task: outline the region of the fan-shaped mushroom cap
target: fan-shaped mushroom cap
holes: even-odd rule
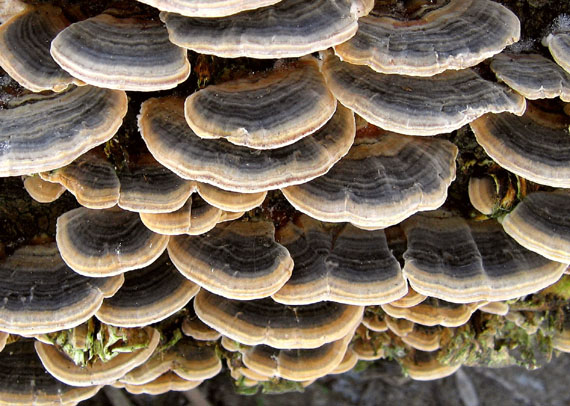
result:
[[[131,384],[123,384],[122,387],[131,394],[144,394],[157,395],[172,391],[187,391],[195,388],[201,384],[202,380],[186,380],[171,372],[168,372],[151,381],[144,384],[137,385]]]
[[[570,73],[570,33],[559,32],[561,33],[551,34],[546,37],[543,42],[547,45],[552,55],[554,60],[565,70]]]
[[[383,231],[364,231],[349,225],[334,228],[328,227],[306,216],[302,216],[294,222],[290,222],[277,232],[277,238],[290,252],[295,265],[292,276],[282,288],[272,296],[275,301],[286,304],[308,304],[327,300],[356,305],[370,305],[390,302],[403,296],[407,291],[407,284],[402,275],[400,265],[390,251]]]
[[[386,322],[388,329],[396,335],[402,337],[412,332],[415,325],[415,323],[411,321],[404,318],[394,318],[385,314],[384,318]]]
[[[484,79],[468,68],[460,71],[449,71],[427,78],[380,74],[365,66],[359,66],[340,61],[337,57],[328,55],[323,66],[323,73],[331,90],[340,102],[353,110],[369,122],[387,130],[409,135],[435,135],[453,131],[489,112],[498,113],[506,111],[522,115],[525,109],[525,99],[511,90]]]
[[[25,335],[46,333],[74,327],[89,319],[99,308],[105,297],[111,296],[119,289],[123,282],[123,276],[94,279],[78,275],[64,263],[55,244],[25,246],[17,250],[10,256],[0,262],[0,279],[2,283],[0,290],[0,296],[3,300],[0,310],[0,330],[11,333]]]
[[[355,336],[352,347],[359,360],[368,361],[372,361],[384,358],[385,354],[384,349],[384,344],[387,344],[385,333],[371,332],[359,327]]]
[[[554,348],[558,350],[563,352],[570,353],[570,313],[566,308],[564,311],[564,319],[560,330],[555,332],[552,338],[552,344]]]
[[[154,262],[162,253],[166,247],[169,237],[154,233],[146,228],[141,222],[138,214],[118,209],[94,210],[83,208],[77,208],[60,216],[57,221],[56,237],[58,248],[64,260],[72,269],[81,274],[96,277],[116,275],[134,269],[141,268]]]
[[[161,10],[180,14],[185,16],[196,17],[222,17],[239,13],[246,10],[255,9],[272,5],[282,0],[137,0],[143,3],[153,6]]]
[[[373,312],[368,310],[368,307],[365,311],[362,323],[366,328],[372,331],[379,332],[383,332],[388,330],[388,326],[383,312],[377,313],[379,312]]]
[[[400,299],[390,302],[390,305],[397,307],[411,307],[416,305],[420,303],[426,299],[426,296],[421,294],[417,292],[410,286],[406,295]]]
[[[457,147],[449,141],[435,138],[424,139],[391,133],[370,137],[357,137],[354,144],[346,156],[342,159],[324,175],[306,183],[282,189],[284,195],[295,208],[319,220],[335,222],[350,222],[358,227],[369,229],[383,228],[398,223],[418,211],[435,209],[443,204],[447,196],[447,188],[455,178],[455,161],[458,151]]]
[[[277,291],[290,278],[293,267],[293,261],[287,249],[274,241],[274,224],[266,222],[231,222],[217,225],[213,230],[199,236],[176,236],[171,238],[168,249],[171,260],[182,274],[205,289],[228,298],[244,300],[267,297]]]
[[[481,177],[470,177],[468,187],[468,193],[470,202],[475,209],[486,215],[490,215],[494,213],[500,202],[500,200],[495,181],[491,176],[485,175]]]
[[[294,381],[304,381],[319,378],[328,374],[334,370],[341,362],[346,354],[348,345],[353,337],[353,332],[350,332],[347,336],[339,340],[325,344],[317,348],[311,349],[277,349],[264,345],[258,345],[240,350],[243,355],[243,363],[252,370],[268,377],[279,377]]]
[[[511,299],[535,292],[557,281],[564,271],[565,265],[551,261],[522,247],[507,235],[495,220],[468,223],[459,217],[452,217],[440,212],[435,212],[430,214],[417,215],[403,223],[408,241],[408,248],[404,255],[405,262],[404,274],[415,290],[423,294],[459,303],[466,303],[484,300],[494,301]]]
[[[40,174],[42,179],[52,182],[56,182],[62,185],[73,194],[81,205],[93,209],[98,209],[109,208],[115,206],[119,200],[120,192],[120,183],[113,166],[100,151],[95,150],[91,150],[76,159],[68,165],[50,172],[44,172]]]
[[[181,275],[170,261],[167,254],[163,253],[158,259],[148,266],[133,272],[125,273],[125,282],[116,294],[104,301],[96,315],[98,319],[107,324],[124,327],[142,327],[162,320],[184,307],[198,291],[199,287]]]
[[[490,302],[481,307],[480,306],[478,310],[488,313],[497,315],[504,316],[509,312],[509,306],[507,303],[503,302]]]
[[[478,307],[485,303],[472,303],[460,304],[447,302],[436,298],[429,297],[421,303],[415,306],[407,308],[400,308],[389,305],[390,304],[381,305],[383,310],[389,315],[396,318],[404,318],[410,321],[427,326],[441,325],[448,327],[456,327],[465,324]]]
[[[195,190],[194,182],[183,179],[157,162],[150,154],[145,154],[137,159],[133,159],[130,166],[119,172],[120,188],[120,196],[118,205],[125,210],[150,213],[167,213],[175,211],[181,208]]]
[[[4,23],[0,28],[0,64],[6,72],[23,86],[35,92],[47,90],[62,91],[71,83],[80,85],[84,83],[74,78],[62,69],[52,58],[50,54],[50,43],[57,34],[66,27],[69,23],[63,15],[60,8],[46,5],[38,7],[29,7],[25,10]]]
[[[563,114],[545,113],[529,103],[525,116],[519,117],[508,113],[498,114],[487,114],[470,124],[478,142],[493,159],[502,167],[520,176],[537,183],[557,187],[570,187],[570,136],[569,127],[570,119]]]
[[[439,362],[437,358],[439,353],[438,351],[430,352],[426,352],[418,350],[414,350],[402,359],[402,364],[406,371],[412,379],[424,381],[443,378],[453,374],[461,367],[461,364],[451,365],[446,365]]]
[[[0,110],[0,176],[14,176],[51,170],[68,164],[88,150],[110,139],[120,126],[127,109],[127,97],[124,92],[97,88],[90,86],[72,87],[62,93],[44,94],[31,94],[13,99],[6,104],[7,108]]]
[[[208,203],[225,211],[234,212],[243,212],[248,211],[261,205],[265,199],[267,192],[249,193],[242,193],[226,191],[215,186],[204,183],[197,183],[197,190],[201,197]]]
[[[172,97],[159,99],[150,99],[143,103],[139,117],[139,128],[149,150],[158,161],[182,177],[208,183],[229,191],[249,193],[260,192],[305,182],[323,174],[343,156],[347,153],[354,139],[355,131],[354,117],[351,111],[341,105],[328,123],[310,137],[306,137],[293,144],[278,149],[258,151],[254,154],[250,148],[234,145],[223,139],[206,140],[196,136],[188,126],[183,116],[182,100]]]
[[[104,362],[97,358],[90,364],[84,367],[77,365],[61,351],[56,348],[55,346],[36,341],[35,345],[36,351],[42,363],[47,371],[58,380],[69,385],[82,387],[96,385],[110,384],[125,375],[125,374],[143,363],[150,357],[160,341],[160,334],[157,330],[147,327],[132,333],[138,336],[139,340],[145,342],[147,345],[129,352],[120,353],[110,360]]]
[[[242,343],[248,345],[266,344],[275,348],[315,348],[327,343],[343,338],[359,324],[362,318],[363,307],[345,305],[332,302],[321,302],[309,305],[293,307],[279,304],[268,298],[252,301],[240,301],[223,298],[203,290],[194,298],[194,307],[197,314],[203,322],[225,335]]]
[[[20,0],[0,0],[0,23],[4,23],[10,18],[22,12],[31,6],[28,5]]]
[[[369,15],[359,20],[357,33],[352,39],[335,47],[336,53],[344,60],[353,64],[366,65],[379,72],[391,74],[400,74],[416,76],[431,76],[449,69],[461,69],[473,66],[499,52],[506,46],[518,41],[520,34],[520,24],[518,18],[507,8],[495,2],[486,0],[453,0],[444,2],[442,7],[429,11],[417,19],[406,21],[385,15]]]
[[[298,57],[331,47],[347,40],[355,34],[358,27],[357,20],[361,13],[366,12],[361,6],[371,1],[337,0],[283,0],[274,5],[226,17],[213,19],[205,18],[190,18],[175,14],[161,12],[161,18],[167,26],[171,42],[202,54],[213,54],[221,57],[232,58],[245,56],[260,59],[275,58]]]
[[[349,371],[353,369],[356,365],[358,361],[358,356],[354,350],[350,346],[346,352],[342,360],[338,366],[332,371],[328,374],[341,374]]]
[[[190,72],[190,65],[186,56],[187,51],[169,42],[167,29],[158,21],[133,17],[124,18],[114,15],[110,12],[73,24],[61,32],[51,43],[51,55],[60,66],[75,77],[87,83],[100,87],[136,91],[152,91],[169,89],[186,80]]]
[[[220,359],[216,354],[215,347],[194,340],[190,338],[182,338],[169,348],[164,350],[158,350],[143,364],[132,370],[120,379],[123,383],[139,385],[150,382],[166,372],[171,371],[182,378],[188,380],[202,380],[210,378],[216,375],[220,372],[222,365]]]
[[[494,57],[490,65],[497,78],[505,83],[528,99],[535,99],[559,97],[565,101],[570,101],[570,75],[549,59],[537,54],[499,54]]]
[[[309,57],[283,68],[277,68],[271,71],[252,75],[245,78],[207,87],[189,96],[185,102],[185,116],[189,125],[196,135],[203,138],[225,138],[231,143],[257,149],[272,149],[291,144],[321,128],[334,114],[337,102],[335,98],[328,89],[315,58]]]
[[[5,351],[0,352],[0,405],[7,406],[20,405],[24,406],[35,405],[41,406],[54,405],[67,405],[76,403],[94,396],[101,386],[95,386],[80,388],[69,386],[61,382],[47,373],[35,352],[33,340],[19,340],[8,345]]]
[[[220,338],[221,334],[217,331],[211,328],[201,321],[195,313],[192,305],[186,309],[190,312],[183,320],[181,327],[182,332],[186,335],[200,341],[214,341]]]
[[[527,195],[519,205],[501,221],[506,233],[526,248],[554,261],[570,264],[570,190],[558,190],[553,192],[537,192]]]
[[[435,351],[439,349],[443,332],[445,331],[443,327],[439,326],[424,326],[420,324],[414,324],[413,330],[400,338],[403,342],[413,348],[423,351]]]
[[[24,187],[30,196],[35,200],[41,203],[50,203],[56,200],[65,192],[66,188],[60,184],[56,183],[49,182],[44,180],[39,176],[29,176],[24,179]]]

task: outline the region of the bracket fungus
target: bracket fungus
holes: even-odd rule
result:
[[[444,334],[445,328],[438,325],[434,326],[424,326],[420,324],[414,324],[414,327],[412,331],[401,337],[401,340],[406,344],[413,348],[423,351],[437,351],[441,346],[442,335]]]
[[[197,236],[178,236],[172,237],[168,246],[168,252],[173,263],[183,275],[207,290],[227,298],[243,300],[258,299],[269,296],[281,288],[290,277],[293,267],[293,261],[287,249],[274,241],[274,224],[266,222],[231,222],[218,225],[207,233]]]
[[[315,303],[321,301],[331,301],[355,305],[371,305],[390,302],[403,296],[407,291],[407,284],[401,272],[400,265],[390,251],[383,231],[364,231],[349,225],[341,227],[328,227],[303,215],[294,222],[290,222],[277,232],[277,240],[290,251],[294,264],[293,274],[284,286],[271,296],[280,304],[299,305]]]
[[[321,128],[332,116],[336,109],[336,100],[327,87],[316,60],[310,56],[285,67],[277,68],[270,71],[251,75],[245,78],[207,87],[191,95],[186,99],[184,109],[186,121],[197,136],[204,138],[224,138],[234,144],[256,149],[272,149],[291,144]]]
[[[24,180],[24,187],[30,196],[35,200],[41,203],[50,203],[56,200],[66,191],[65,187],[61,185],[56,183],[52,183],[44,180],[39,176],[27,176]]]
[[[379,311],[373,311],[369,308],[366,308],[363,318],[362,323],[367,329],[376,332],[384,332],[388,330],[388,327],[385,315],[383,311],[377,312]]]
[[[197,182],[197,190],[201,197],[209,204],[222,210],[230,212],[243,212],[251,210],[261,205],[265,199],[267,192],[247,193],[230,192],[208,184]]]
[[[225,58],[248,57],[260,59],[270,59],[299,57],[337,45],[349,39],[355,34],[358,27],[357,18],[368,13],[372,7],[372,0],[282,0],[277,4],[221,18],[192,18],[170,13],[162,12],[161,17],[168,29],[171,41],[175,44],[203,54],[211,54]]]
[[[151,381],[140,385],[130,384],[124,384],[120,382],[113,384],[114,386],[123,388],[128,392],[132,394],[142,394],[157,395],[172,391],[188,391],[195,388],[201,384],[201,380],[196,381],[194,380],[186,380],[171,372],[168,372]]]
[[[188,307],[188,315],[185,316],[183,321],[181,325],[181,329],[184,335],[191,337],[196,340],[203,341],[214,341],[218,340],[222,336],[219,332],[211,328],[201,321],[195,313],[192,305]]]
[[[473,207],[480,212],[486,215],[492,215],[500,205],[500,198],[495,181],[490,175],[485,175],[480,177],[472,176],[470,177],[468,185],[468,193],[470,202]]]
[[[203,139],[195,135],[185,121],[183,111],[183,100],[173,97],[157,99],[149,99],[143,103],[139,117],[139,129],[149,150],[158,161],[181,177],[211,184],[228,191],[254,193],[305,182],[323,174],[347,153],[354,140],[355,131],[354,113],[339,105],[336,112],[324,126],[309,137],[305,137],[293,144],[273,150],[256,150],[254,154],[249,148],[232,144],[223,139]]]
[[[453,217],[441,212],[413,216],[402,224],[408,240],[408,247],[404,255],[405,263],[403,271],[410,284],[416,291],[429,296],[458,303],[466,303],[486,300],[495,301],[511,299],[535,292],[554,283],[561,277],[566,265],[551,261],[523,247],[507,235],[496,221],[468,222],[458,217]]]
[[[22,86],[35,92],[47,90],[62,91],[70,84],[83,85],[82,81],[76,79],[63,70],[53,59],[50,54],[50,43],[58,33],[69,25],[60,8],[47,5],[36,7],[28,7],[22,12],[14,16],[0,26],[0,66]]]
[[[67,165],[81,155],[92,148],[109,140],[119,128],[127,110],[127,95],[122,91],[102,89],[90,86],[72,87],[60,93],[25,95],[11,100],[0,112],[0,176],[14,176],[51,170]]]
[[[143,327],[161,321],[182,308],[198,293],[199,287],[181,275],[170,261],[165,251],[158,259],[151,264],[134,272],[127,272],[124,276],[125,281],[122,287],[111,297],[105,300],[97,312],[96,317],[106,324],[124,327]]]
[[[248,345],[265,344],[275,348],[287,349],[294,348],[316,348],[327,343],[341,339],[356,328],[362,319],[364,307],[340,304],[332,302],[321,302],[309,305],[299,306],[290,306],[279,304],[268,298],[249,301],[232,300],[217,296],[202,289],[194,299],[194,306],[196,313],[201,320],[224,335],[241,343]]]
[[[123,276],[95,279],[78,275],[63,262],[55,244],[23,246],[0,262],[0,278],[3,284],[0,288],[0,296],[2,300],[0,308],[0,331],[24,335],[41,334],[75,327],[93,316],[100,307],[104,298],[109,297],[116,293],[123,283]]]
[[[222,17],[239,13],[243,11],[255,9],[272,5],[282,0],[137,0],[143,3],[150,5],[164,11],[172,12],[191,17]]]
[[[423,381],[432,380],[443,378],[453,374],[461,367],[461,364],[453,364],[449,365],[442,363],[438,360],[439,351],[435,351],[429,352],[417,350],[413,350],[402,360],[403,366],[411,378],[415,380],[419,380]]]
[[[491,70],[494,72],[498,79],[504,82],[510,87],[528,99],[536,99],[560,97],[564,101],[570,101],[570,74],[562,69],[552,61],[538,54],[507,54],[503,53],[495,56],[490,65]]]
[[[390,302],[391,305],[397,307],[411,307],[421,303],[428,297],[417,292],[410,286],[406,295],[399,299],[394,301]]]
[[[354,144],[346,155],[324,175],[305,183],[282,189],[283,194],[296,209],[322,221],[337,222],[350,222],[356,226],[367,229],[384,228],[398,223],[418,211],[436,209],[443,204],[447,196],[447,189],[455,177],[455,161],[458,151],[457,147],[448,141],[435,138],[423,139],[391,133],[384,133],[380,131],[379,135],[372,137],[357,136]]]
[[[551,192],[536,192],[528,195],[516,206],[514,210],[505,216],[501,223],[506,233],[524,247],[554,261],[570,264],[570,190],[558,190]]]
[[[566,72],[570,73],[570,33],[562,32],[549,34],[543,41],[543,42],[549,49],[554,59]]]
[[[387,15],[373,13],[360,19],[358,31],[352,39],[335,47],[335,52],[344,60],[355,65],[366,65],[381,73],[417,76],[431,76],[449,69],[461,69],[473,66],[498,53],[508,45],[518,41],[520,34],[520,23],[515,14],[505,7],[493,1],[485,0],[451,0],[443,3],[439,8],[432,9],[415,19],[405,20]]]
[[[51,43],[51,55],[62,68],[78,79],[95,86],[106,88],[135,91],[153,91],[173,88],[187,79],[190,73],[190,66],[184,49],[170,43],[166,29],[160,22],[133,16],[125,17],[109,9],[106,13],[72,24],[58,35]]]
[[[82,275],[95,277],[110,276],[120,274],[130,270],[141,268],[154,262],[165,250],[169,237],[155,233],[147,229],[140,220],[138,213],[129,212],[119,209],[93,210],[81,207],[67,212],[60,216],[57,221],[56,236],[57,245],[63,259],[73,270]]]
[[[506,111],[519,115],[524,113],[526,104],[524,98],[510,89],[484,79],[470,69],[455,71],[447,71],[431,77],[417,77],[398,75],[389,75],[376,72],[365,66],[359,66],[340,61],[337,57],[327,54],[322,70],[332,92],[342,104],[348,107],[371,123],[386,130],[408,135],[435,135],[453,131],[489,112],[498,113]]]

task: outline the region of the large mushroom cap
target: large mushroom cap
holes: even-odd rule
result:
[[[511,90],[489,81],[484,80],[472,70],[449,71],[427,78],[381,74],[365,66],[359,66],[340,61],[337,57],[327,55],[323,68],[323,72],[331,90],[340,102],[353,110],[369,122],[386,130],[409,135],[435,135],[455,130],[488,112],[498,113],[506,111],[522,115],[525,109],[525,99]]]
[[[194,307],[197,314],[203,322],[227,336],[247,345],[265,344],[275,348],[287,349],[292,348],[315,348],[332,341],[339,340],[355,329],[362,319],[363,307],[353,306],[329,302],[321,302],[314,304],[302,306],[288,306],[279,304],[268,298],[251,301],[240,301],[223,298],[203,290],[194,298]]]
[[[98,277],[116,275],[129,270],[141,268],[152,263],[165,250],[169,237],[154,233],[146,228],[140,220],[138,213],[129,212],[118,209],[94,210],[83,208],[77,208],[60,216],[57,221],[56,237],[58,248],[65,262],[78,273],[88,276]]]
[[[566,115],[547,112],[542,111],[539,107],[529,103],[526,113],[521,118],[509,113],[495,114],[487,114],[470,124],[478,142],[493,159],[502,167],[520,176],[537,183],[557,187],[570,187],[570,133],[569,128],[570,120]]]
[[[490,67],[497,77],[526,98],[531,99],[551,98],[558,97],[565,101],[570,101],[570,73],[566,72],[549,59],[537,54],[499,54],[493,58]]]
[[[524,248],[508,236],[496,221],[474,222],[469,223],[458,217],[447,216],[441,213],[416,215],[405,222],[403,226],[408,240],[408,248],[404,255],[405,262],[404,274],[415,290],[423,294],[459,303],[466,303],[484,300],[494,301],[511,299],[535,292],[555,282],[561,277],[566,265],[551,261]]]
[[[82,84],[82,82],[74,78],[62,69],[52,58],[49,51],[51,42],[55,36],[69,24],[59,8],[47,5],[35,8],[30,6],[24,11],[0,26],[0,64],[6,72],[23,86],[35,92],[47,90],[62,91],[71,83]]]
[[[88,150],[110,139],[118,129],[127,110],[127,95],[121,91],[101,89],[90,86],[70,87],[65,92],[50,94],[32,94],[13,99],[4,109],[0,110],[0,176],[14,176],[51,170],[67,165]]]
[[[355,131],[354,117],[351,111],[341,106],[327,123],[310,137],[306,137],[293,144],[278,149],[257,151],[254,155],[251,149],[232,144],[222,139],[207,140],[196,136],[188,126],[184,118],[182,99],[172,98],[150,99],[143,103],[139,117],[139,129],[149,150],[158,161],[182,177],[208,183],[229,191],[249,193],[259,192],[305,182],[323,174],[347,152],[354,139]]]
[[[196,17],[222,17],[239,13],[243,11],[269,6],[277,3],[282,0],[137,0],[143,3],[153,6],[161,10],[180,14],[185,16]]]
[[[272,296],[275,301],[286,304],[308,304],[326,300],[356,305],[370,305],[390,302],[403,296],[407,291],[407,284],[402,275],[400,265],[390,251],[383,231],[364,231],[349,225],[339,228],[324,227],[321,223],[302,215],[295,223],[291,222],[277,232],[277,238],[290,252],[295,265],[291,279],[277,292]]]
[[[150,265],[134,272],[125,273],[125,282],[116,294],[105,300],[96,315],[98,319],[107,324],[124,327],[142,327],[162,320],[184,307],[198,291],[199,287],[181,275],[170,261],[167,254],[163,253],[159,258]]]
[[[529,195],[510,213],[503,219],[502,224],[505,232],[523,246],[551,260],[570,264],[570,190],[560,190],[552,192],[536,192]]]
[[[95,314],[105,297],[111,296],[119,289],[123,282],[123,276],[93,279],[78,275],[64,263],[55,244],[25,246],[19,249],[0,263],[0,296],[2,300],[0,308],[0,331],[24,335],[41,334],[74,327],[82,323]]]
[[[24,187],[30,196],[35,200],[41,203],[50,203],[58,199],[66,190],[66,188],[60,184],[56,183],[49,182],[44,180],[39,176],[29,176],[24,179]]]
[[[212,54],[222,57],[232,58],[244,56],[261,59],[274,58],[298,57],[331,47],[347,40],[353,36],[357,29],[357,19],[361,11],[360,7],[362,2],[358,0],[283,0],[274,5],[226,17],[213,19],[205,18],[188,18],[177,14],[161,13],[161,18],[166,24],[173,43],[203,54]]]
[[[518,18],[507,8],[495,2],[486,0],[450,0],[440,7],[427,12],[418,18],[407,21],[381,14],[369,15],[359,20],[359,27],[355,36],[345,43],[335,46],[336,53],[344,60],[353,64],[366,65],[379,72],[391,74],[402,74],[416,76],[431,76],[449,69],[461,69],[473,66],[499,52],[506,46],[518,41],[520,34],[520,24]]]
[[[213,230],[199,236],[180,236],[172,237],[168,247],[170,258],[183,275],[199,285],[210,291],[228,298],[244,300],[264,298],[274,293],[290,278],[293,267],[293,262],[286,248],[275,242],[273,224],[265,222],[232,222],[217,225]]]
[[[570,74],[570,33],[561,32],[559,33],[551,34],[545,38],[545,42],[549,49],[552,55],[554,60],[563,68]]]
[[[33,340],[20,340],[8,345],[6,349],[0,353],[0,405],[10,406],[17,405],[27,406],[32,405],[67,405],[76,403],[94,396],[101,386],[94,386],[78,388],[61,382],[46,371],[35,352]]]
[[[255,74],[248,77],[208,87],[193,94],[185,100],[185,116],[189,125],[196,134],[203,138],[225,138],[231,143],[257,149],[272,149],[291,144],[321,128],[332,116],[336,108],[337,101],[327,87],[315,58],[305,58],[290,66],[276,69],[265,73]]]
[[[169,89],[186,80],[190,72],[190,65],[186,56],[186,51],[170,42],[166,28],[158,21],[132,17],[124,18],[113,15],[109,12],[71,25],[60,33],[51,43],[51,54],[58,64],[76,78],[95,86],[116,89],[138,91],[151,91]]]
[[[322,221],[341,222],[345,221],[367,229],[382,228],[398,223],[419,210],[433,210],[442,205],[447,196],[447,188],[455,177],[455,159],[458,151],[456,146],[448,141],[434,138],[424,139],[388,133],[369,138],[358,137],[347,155],[343,158],[324,175],[306,183],[282,189],[284,195],[295,208]]]

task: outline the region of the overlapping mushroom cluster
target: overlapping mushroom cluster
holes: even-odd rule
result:
[[[91,396],[103,385],[122,387],[134,394],[190,389],[220,372],[224,358],[233,378],[243,386],[281,379],[307,384],[324,375],[348,371],[359,361],[386,357],[390,349],[401,348],[400,360],[413,379],[432,379],[448,375],[470,360],[448,356],[475,311],[518,318],[507,302],[556,284],[570,263],[570,191],[570,174],[570,165],[568,35],[558,32],[546,39],[556,63],[541,55],[499,53],[520,38],[519,20],[510,10],[492,0],[451,0],[408,3],[365,0],[141,0],[161,13],[131,1],[92,17],[49,5],[33,6],[7,0],[0,3],[0,66],[27,91],[3,103],[0,113],[0,176],[24,176],[24,187],[36,201],[50,203],[68,190],[81,206],[59,216],[54,241],[19,247],[0,262],[1,281],[0,330],[11,351],[0,352],[0,404],[71,404]],[[226,58],[278,59],[271,68],[203,87],[185,95],[182,89],[143,100],[135,123],[144,143],[118,163],[109,152],[131,106],[127,93],[173,89],[192,73],[186,50]],[[468,124],[489,156],[518,180],[516,208],[506,207],[495,164],[488,164],[469,181],[469,199],[486,219],[466,219],[447,201],[449,185],[455,180],[458,149],[446,135]],[[553,335],[556,348],[568,352],[568,316]],[[486,80],[474,66],[489,58],[498,81]],[[542,98],[560,98],[552,103],[526,101]],[[284,218],[275,207],[289,204]],[[29,368],[6,372],[26,362]],[[539,186],[523,188],[529,180]]]

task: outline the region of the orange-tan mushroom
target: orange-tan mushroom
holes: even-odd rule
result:
[[[409,321],[427,326],[432,326],[439,325],[449,327],[455,327],[463,325],[469,320],[471,316],[484,303],[472,303],[460,304],[447,302],[436,298],[429,297],[421,303],[415,306],[407,308],[400,308],[389,305],[390,304],[381,305],[383,310],[392,317],[397,318],[404,318]]]
[[[202,380],[187,380],[179,376],[172,372],[168,372],[151,381],[140,385],[119,383],[118,387],[122,387],[128,392],[132,394],[142,394],[157,395],[172,391],[188,391],[195,388],[201,384]]]
[[[493,177],[488,175],[478,177],[474,176],[470,177],[468,185],[468,194],[471,205],[480,212],[486,215],[492,215],[498,207],[500,203],[500,197],[498,192],[496,183]]]
[[[262,204],[268,192],[248,193],[242,193],[226,191],[212,185],[197,182],[197,190],[201,197],[209,204],[225,211],[234,212],[243,212],[254,209]]]
[[[402,360],[402,364],[411,378],[415,380],[419,380],[423,381],[439,379],[449,376],[456,372],[461,366],[461,364],[454,364],[448,365],[440,362],[438,359],[439,351],[428,352],[417,350],[413,350]]]
[[[188,307],[188,314],[184,318],[181,327],[181,329],[184,335],[188,336],[200,341],[214,341],[220,338],[221,334],[217,331],[211,328],[201,321],[195,313],[192,305]]]
[[[24,180],[24,187],[30,196],[35,200],[41,203],[50,203],[58,199],[66,190],[66,189],[63,185],[46,181],[39,176],[27,176]]]

